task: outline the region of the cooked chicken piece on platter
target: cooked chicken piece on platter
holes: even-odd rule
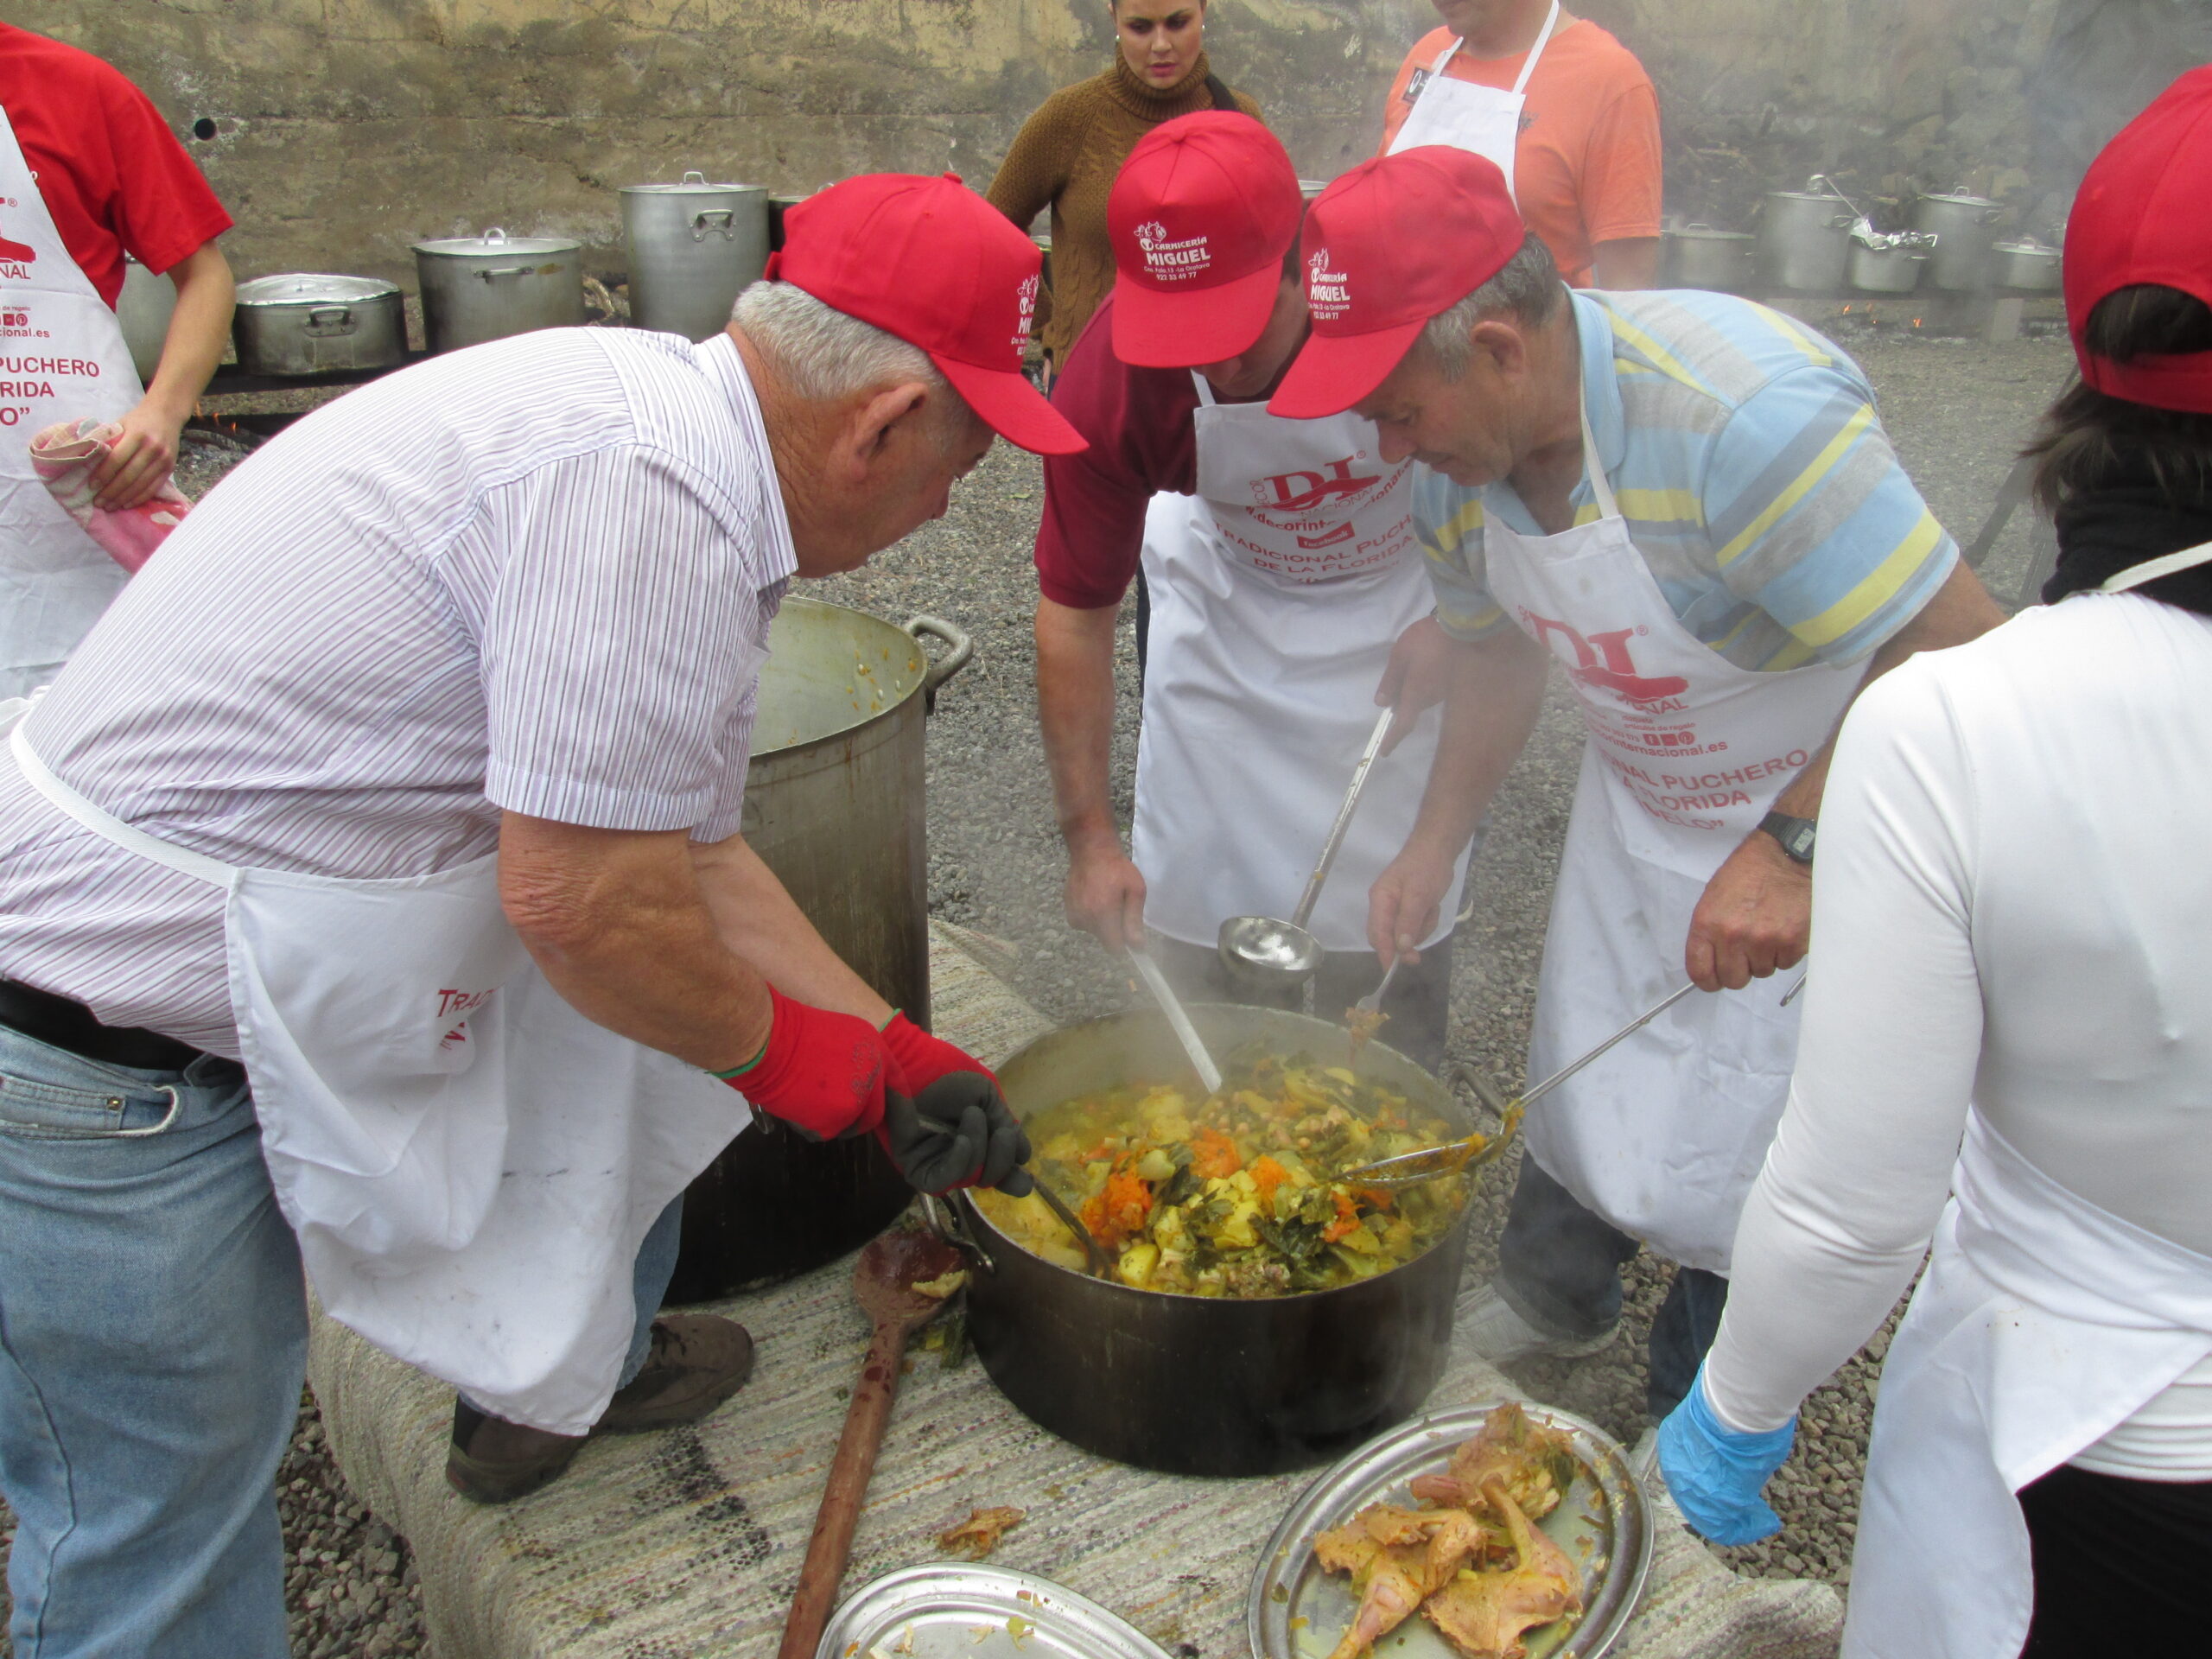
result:
[[[1493,1478],[1500,1479],[1521,1511],[1530,1519],[1541,1520],[1554,1510],[1574,1479],[1575,1464],[1565,1434],[1533,1423],[1517,1403],[1508,1402],[1491,1413],[1482,1429],[1454,1452],[1446,1472],[1418,1477],[1410,1484],[1413,1496],[1426,1502],[1475,1510],[1483,1508],[1485,1484]]]
[[[1328,1570],[1350,1573],[1361,1600],[1351,1624],[1330,1659],[1357,1659],[1419,1608],[1424,1599],[1451,1581],[1465,1562],[1483,1549],[1487,1532],[1471,1515],[1458,1510],[1417,1510],[1378,1503],[1361,1511],[1344,1526],[1318,1535],[1314,1541],[1315,1558]]]
[[[1513,1542],[1516,1561],[1510,1567],[1486,1571],[1460,1570],[1441,1590],[1424,1601],[1423,1614],[1465,1659],[1523,1659],[1527,1650],[1522,1637],[1529,1630],[1549,1624],[1582,1607],[1579,1575],[1559,1545],[1533,1525],[1502,1481],[1494,1477],[1485,1483],[1484,1494],[1491,1508],[1503,1519]]]

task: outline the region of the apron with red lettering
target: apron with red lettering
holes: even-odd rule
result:
[[[61,508],[33,469],[27,446],[45,426],[82,416],[118,420],[138,404],[143,392],[116,316],[75,262],[55,227],[3,111],[0,112],[0,696],[20,696],[50,679],[127,580],[125,573]]]
[[[1374,425],[1350,413],[1307,422],[1268,416],[1263,403],[1219,404],[1197,374],[1197,495],[1155,495],[1148,511],[1142,558],[1152,602],[1131,853],[1147,883],[1146,923],[1173,939],[1212,946],[1222,920],[1240,914],[1287,915],[1299,899],[1377,715],[1373,696],[1397,637],[1434,607],[1410,515],[1410,463],[1382,463]],[[1393,753],[1378,760],[1309,927],[1325,950],[1365,950],[1367,890],[1409,833],[1434,753],[1440,713],[1432,709]],[[1447,931],[1459,903],[1457,878],[1434,936]]]
[[[1757,672],[1730,664],[1684,628],[1628,534],[1584,418],[1585,463],[1600,516],[1557,536],[1522,536],[1489,513],[1483,531],[1490,589],[1504,610],[1564,664],[1588,733],[1547,936],[1528,1064],[1530,1077],[1548,1077],[1682,983],[1688,922],[1707,881],[1827,737],[1865,672],[1865,664]],[[1738,1215],[1783,1105],[1796,1045],[1797,1014],[1770,981],[1741,990],[1688,998],[1531,1107],[1524,1134],[1536,1162],[1610,1224],[1681,1264],[1726,1274]]]

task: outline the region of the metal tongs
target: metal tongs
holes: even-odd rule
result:
[[[1497,1137],[1478,1134],[1438,1146],[1348,1168],[1334,1179],[1355,1185],[1402,1186],[1456,1173],[1482,1149],[1510,1135],[1528,1105],[1597,1059],[1613,1046],[1648,1024],[1697,988],[1688,982],[1598,1045],[1541,1083],[1504,1105],[1506,1126]]]

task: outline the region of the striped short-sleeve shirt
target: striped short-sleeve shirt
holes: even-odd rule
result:
[[[1732,296],[1687,291],[1572,294],[1592,435],[1633,540],[1678,618],[1693,635],[1733,664],[1751,671],[1786,671],[1814,661],[1846,664],[1867,656],[1918,613],[1952,570],[1959,554],[1891,449],[1864,374],[1839,347],[1771,309]],[[1485,583],[1482,531],[1493,512],[1519,534],[1542,533],[1509,483],[1470,490],[1426,467],[1416,469],[1413,508],[1446,630],[1472,639],[1509,625]],[[1593,521],[1599,512],[1586,478],[1573,494],[1577,524]]]
[[[739,828],[760,650],[796,559],[760,409],[733,341],[570,327],[531,334],[444,357],[346,394],[275,439],[215,488],[126,588],[26,721],[31,746],[68,785],[124,821],[173,844],[236,865],[351,879],[400,878],[450,868],[493,850],[502,810],[581,825],[726,838]],[[109,1025],[148,1027],[220,1053],[238,1053],[226,992],[221,895],[211,887],[117,848],[58,811],[0,760],[0,974],[87,1003]]]

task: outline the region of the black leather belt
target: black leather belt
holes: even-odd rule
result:
[[[27,1036],[98,1062],[143,1070],[181,1071],[204,1052],[185,1043],[144,1028],[119,1028],[103,1024],[80,1002],[10,980],[0,979],[0,1022]]]

